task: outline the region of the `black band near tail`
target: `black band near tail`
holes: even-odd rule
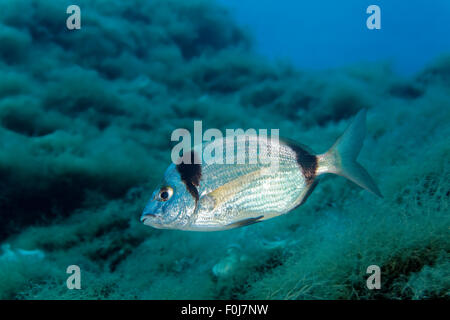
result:
[[[316,176],[316,172],[318,164],[317,157],[309,151],[302,147],[297,144],[288,141],[284,141],[295,153],[297,162],[302,172],[306,179],[307,184],[309,185],[313,183]]]

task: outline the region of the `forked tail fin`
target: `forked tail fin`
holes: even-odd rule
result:
[[[366,110],[362,109],[356,116],[354,120],[345,131],[337,140],[330,150],[323,154],[317,156],[318,162],[317,174],[332,173],[340,175],[352,181],[363,188],[381,197],[382,195],[372,178],[368,173],[356,160],[363,144],[366,130],[365,117],[366,119]]]

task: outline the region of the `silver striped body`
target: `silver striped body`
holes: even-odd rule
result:
[[[296,154],[287,144],[280,142],[278,148],[270,149],[268,159],[277,161],[277,165],[264,164],[259,161],[255,164],[249,164],[248,155],[260,155],[261,147],[266,148],[265,139],[250,136],[246,147],[247,155],[245,164],[202,164],[202,174],[199,187],[199,197],[198,205],[185,228],[187,230],[217,230],[224,229],[233,224],[251,218],[261,217],[261,220],[271,218],[286,213],[301,203],[309,187],[297,161]],[[224,147],[229,142],[224,138]],[[260,148],[254,148],[259,145],[252,142],[259,142]],[[224,148],[224,160],[226,148]],[[279,152],[271,152],[275,150]]]

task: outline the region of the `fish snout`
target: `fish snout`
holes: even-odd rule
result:
[[[149,220],[154,218],[157,216],[155,215],[156,214],[146,213],[141,216],[140,221],[145,224],[146,224],[146,220]]]

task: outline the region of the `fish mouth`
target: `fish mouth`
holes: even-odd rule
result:
[[[164,223],[159,215],[153,214],[149,214],[145,213],[147,214],[142,215],[140,219],[140,220],[144,225],[152,227],[158,229],[168,229],[168,226]]]
[[[140,221],[144,224],[148,225],[150,221],[156,217],[156,215],[155,214],[151,214],[147,213],[147,214],[141,216]]]

